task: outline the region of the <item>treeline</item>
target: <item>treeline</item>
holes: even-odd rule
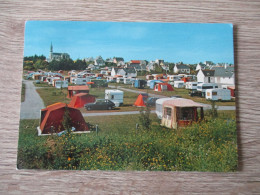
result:
[[[74,61],[71,59],[65,59],[58,61],[54,60],[50,62],[48,62],[46,61],[46,57],[42,55],[40,56],[35,55],[33,56],[24,57],[23,66],[24,70],[39,70],[37,69],[46,70],[50,70],[54,71],[61,70],[83,70],[87,68],[89,64],[93,64],[95,62],[86,62],[85,60],[81,60],[79,59],[75,61]]]

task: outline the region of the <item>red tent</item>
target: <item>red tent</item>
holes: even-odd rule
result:
[[[82,93],[89,93],[89,87],[87,86],[68,86],[68,93],[67,98],[72,98],[75,94]]]
[[[90,95],[87,93],[79,93],[75,95],[72,98],[71,102],[69,104],[70,107],[76,108],[80,108],[85,107],[83,106],[87,103],[91,103],[95,102],[95,97],[91,95]]]
[[[60,132],[64,130],[65,130],[62,124],[63,119],[64,115],[66,109],[68,109],[70,118],[71,118],[71,124],[76,130],[77,131],[85,131],[89,130],[89,128],[84,119],[81,113],[78,109],[73,108],[64,103],[57,103],[52,105],[51,105],[46,108],[41,110],[40,129],[42,134],[47,134],[51,133],[51,128],[53,125],[53,131],[56,133]]]
[[[139,94],[134,104],[134,106],[141,107],[146,107],[145,103],[148,97],[148,94]]]
[[[154,91],[174,91],[173,87],[169,84],[167,83],[157,83],[154,88]]]

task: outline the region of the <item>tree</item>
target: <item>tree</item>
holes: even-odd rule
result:
[[[150,118],[150,107],[148,106],[146,106],[145,109],[141,109],[140,112],[139,118],[139,122],[142,128],[146,130],[150,130],[151,128],[151,124],[152,120]]]

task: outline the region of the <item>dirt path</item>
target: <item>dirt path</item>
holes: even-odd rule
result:
[[[40,117],[40,110],[45,107],[43,102],[41,98],[37,92],[36,93],[36,89],[33,83],[33,81],[29,80],[23,80],[24,83],[26,88],[25,93],[25,101],[21,103],[20,119],[39,119]]]

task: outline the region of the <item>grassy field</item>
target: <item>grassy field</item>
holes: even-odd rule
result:
[[[67,94],[67,89],[63,88],[64,89],[60,89],[49,87],[51,88],[39,88],[35,90],[39,93],[39,94],[43,101],[45,105],[46,106],[59,102],[63,102],[68,104],[70,101],[70,99],[66,98]]]
[[[22,87],[21,96],[21,102],[24,102],[25,100],[25,93],[26,87],[24,83],[22,83]]]
[[[47,84],[49,83],[44,82],[40,82],[40,83],[33,82],[34,86],[37,87],[52,87],[54,86]]]
[[[210,104],[210,101],[205,99],[206,98],[198,97],[191,97],[189,94],[189,90],[182,88],[174,88],[174,91],[168,91],[158,92],[153,90],[149,88],[148,87],[144,89],[140,89],[134,88],[130,85],[119,84],[111,83],[110,86],[119,86],[124,88],[128,88],[140,91],[142,92],[155,94],[159,95],[163,95],[168,97],[177,95],[182,97],[185,98],[190,99],[197,102],[208,104]],[[221,102],[216,102],[216,105],[221,106],[235,106],[235,101],[233,100],[229,101]]]
[[[38,88],[37,91],[43,100],[45,105],[45,106],[53,104],[59,102],[69,103],[71,100],[67,98],[66,97],[67,93],[67,89],[59,89],[53,88],[49,87],[51,88]],[[136,100],[138,94],[129,92],[124,92],[124,103],[122,107],[116,108],[116,110],[121,111],[133,111],[138,110],[140,109],[133,106],[133,105]],[[90,94],[95,96],[98,99],[104,99],[105,89],[107,88],[90,88]],[[87,112],[84,108],[80,108],[81,112]],[[93,111],[91,112],[96,112],[94,111]]]
[[[237,167],[237,149],[236,126],[234,118],[234,112],[226,112],[225,115],[219,114],[220,118],[207,120],[199,124],[194,124],[189,127],[176,130],[168,129],[160,126],[154,114],[150,115],[153,120],[151,130],[146,130],[141,127],[136,130],[135,124],[139,122],[139,115],[127,115],[103,117],[86,117],[85,120],[94,124],[98,124],[100,129],[99,133],[79,134],[66,134],[62,136],[37,136],[36,128],[39,124],[39,120],[20,120],[20,129],[18,151],[18,158],[17,162],[18,168],[33,169],[68,169],[73,170],[77,169],[82,170],[129,170],[182,171],[220,171],[224,172],[235,171]]]

